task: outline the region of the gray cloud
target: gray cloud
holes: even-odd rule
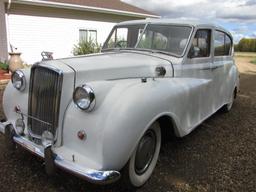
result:
[[[214,20],[218,19],[229,20],[240,20],[244,22],[248,22],[255,21],[256,23],[256,0],[225,0],[227,1],[219,0],[212,1],[210,0],[178,0],[180,1],[174,0],[164,0],[160,1],[156,0],[141,1],[135,0],[122,0],[124,1],[133,4],[137,6],[154,12],[164,17],[177,18],[183,17],[190,18],[194,18],[206,20]]]
[[[244,4],[247,6],[256,5],[256,1],[254,0],[249,0]]]
[[[160,15],[165,18],[165,17],[177,19],[201,20],[213,23],[224,24],[232,33],[236,42],[243,37],[256,37],[256,0],[197,0],[146,0],[142,1],[136,0],[121,0],[126,2],[142,8],[156,13]]]

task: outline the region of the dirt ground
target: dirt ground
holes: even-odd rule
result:
[[[137,191],[140,192],[169,192],[173,191],[177,192],[198,191],[226,191],[249,192],[256,191],[256,65],[248,63],[252,58],[240,57],[235,59],[240,71],[241,86],[237,99],[230,113],[224,113],[219,111],[207,120],[189,135],[181,139],[174,139],[167,143],[162,147],[159,161],[152,177],[147,184]],[[49,192],[54,191],[84,191],[113,192],[126,191],[124,186],[118,183],[110,186],[99,186],[93,185],[59,170],[55,177],[50,178],[45,174],[43,162],[29,153],[23,150],[19,150],[14,153],[8,153],[5,148],[3,136],[0,136],[0,191],[45,191]]]

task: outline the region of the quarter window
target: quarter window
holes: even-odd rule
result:
[[[207,29],[201,29],[197,31],[193,40],[191,48],[189,52],[189,56],[192,58],[201,57],[208,57],[210,56],[211,34],[211,30]]]
[[[231,43],[232,45],[231,39],[228,35],[223,32],[217,31],[215,32],[214,45],[215,49],[214,52],[214,56],[227,56],[231,54],[231,46],[232,48]]]

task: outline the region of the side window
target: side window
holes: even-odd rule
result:
[[[204,57],[208,57],[210,56],[211,40],[211,30],[207,29],[201,29],[197,31],[193,40],[192,45],[189,52],[189,57],[192,58]]]
[[[231,45],[232,41],[231,43],[231,38],[226,34],[223,32],[217,31],[215,32],[214,45],[214,56],[227,56],[231,54],[231,47],[232,47]]]
[[[230,36],[226,35],[225,36],[225,55],[231,55],[232,43]]]

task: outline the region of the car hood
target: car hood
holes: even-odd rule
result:
[[[173,76],[172,66],[171,62],[163,58],[149,54],[145,53],[135,52],[109,52],[107,53],[103,53],[71,58],[61,59],[59,61],[67,65],[76,72],[76,83],[84,83],[84,81],[109,80],[130,78],[151,77],[155,77],[155,68],[158,66],[164,66],[166,69],[166,76]]]

